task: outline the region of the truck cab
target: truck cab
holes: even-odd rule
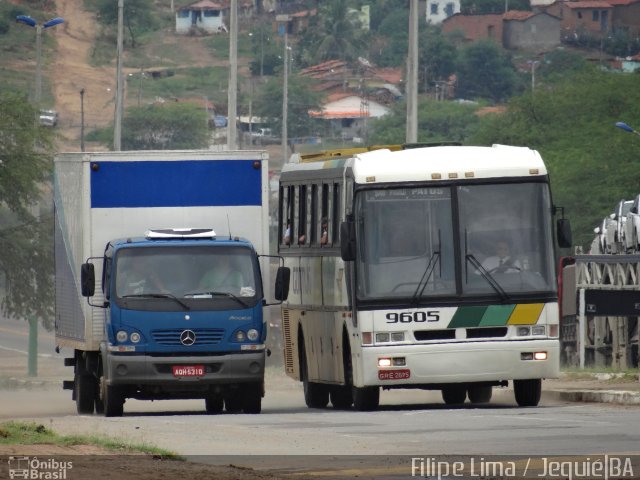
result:
[[[144,237],[113,240],[106,246],[103,263],[101,287],[105,312],[105,332],[100,347],[97,372],[99,409],[109,416],[121,415],[125,398],[148,399],[204,398],[208,412],[215,413],[226,407],[227,411],[260,412],[263,387],[266,329],[262,310],[264,299],[258,257],[250,242],[237,238],[217,239],[212,229],[148,231]],[[85,264],[82,284],[89,287],[82,294],[90,297],[94,296],[91,264]]]

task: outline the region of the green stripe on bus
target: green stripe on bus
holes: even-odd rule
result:
[[[471,306],[467,307],[459,307],[455,313],[447,328],[472,327],[478,326],[483,317],[484,314],[488,307],[484,306]]]
[[[502,326],[506,325],[510,317],[516,306],[517,305],[493,305],[488,307],[479,324],[479,326]]]

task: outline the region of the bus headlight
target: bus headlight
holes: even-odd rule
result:
[[[517,329],[517,336],[529,336],[530,334],[530,327],[526,326],[519,326]]]
[[[544,325],[536,325],[531,328],[532,335],[537,336],[545,335],[546,329]]]

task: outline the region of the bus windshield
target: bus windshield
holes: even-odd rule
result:
[[[422,298],[471,297],[501,297],[505,300],[512,295],[549,293],[555,291],[552,236],[550,226],[551,202],[547,183],[528,183],[474,184],[445,187],[391,188],[361,191],[357,194],[355,206],[358,225],[357,297],[362,301],[389,299],[418,303]]]

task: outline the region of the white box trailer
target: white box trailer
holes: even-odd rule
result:
[[[114,282],[116,251],[133,245],[144,248],[146,242],[157,247],[159,239],[140,238],[149,230],[177,228],[209,228],[216,232],[207,239],[192,237],[189,241],[198,245],[234,247],[233,241],[240,237],[260,255],[269,254],[268,223],[268,155],[261,151],[136,151],[132,152],[67,153],[56,155],[54,172],[56,303],[55,330],[57,347],[74,349],[74,357],[65,362],[75,367],[74,383],[66,382],[65,388],[73,388],[76,402],[80,400],[79,411],[93,410],[94,403],[78,384],[86,383],[93,392],[96,408],[102,409],[100,377],[103,373],[105,349],[114,347],[115,340],[109,336],[111,310],[118,308],[119,315],[127,311],[127,306],[116,301],[112,289],[116,283],[103,286],[101,281]],[[81,268],[89,259],[94,266],[95,292],[88,302],[82,298]],[[263,277],[259,302],[261,309],[269,284],[268,279]],[[188,244],[186,237],[181,244],[164,239],[167,246],[176,247]],[[266,263],[259,270],[266,276],[270,272]],[[103,275],[103,265],[114,269]],[[78,381],[78,375],[96,378]],[[153,350],[150,338],[146,349]],[[212,347],[206,351],[221,354]],[[129,386],[129,395],[137,387]],[[138,346],[141,356],[146,350]],[[116,239],[128,239],[117,244]]]

